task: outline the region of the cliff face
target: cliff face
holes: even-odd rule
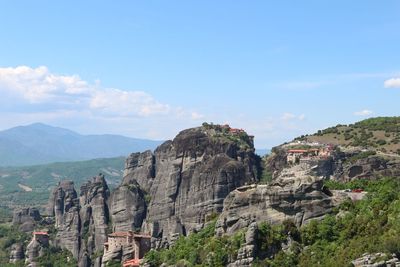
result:
[[[62,181],[53,191],[50,198],[47,210],[49,215],[55,217],[55,227],[57,230],[56,240],[55,242],[58,247],[69,250],[73,255],[77,260],[79,256],[81,241],[80,243],[80,234],[81,222],[79,212],[79,200],[72,181]]]
[[[392,155],[388,156],[384,154],[377,154],[363,157],[359,156],[363,152],[358,151],[354,152],[344,152],[337,155],[333,158],[334,165],[332,175],[334,179],[345,182],[355,179],[374,179],[385,176],[390,177],[395,177],[400,175],[400,157]]]
[[[145,193],[140,188],[138,184],[134,181],[130,181],[130,184],[126,184],[122,185],[114,190],[111,196],[110,206],[112,221],[112,226],[113,232],[127,231],[134,230],[140,230],[144,219],[145,219],[146,213],[147,208],[145,200]]]
[[[82,185],[79,198],[75,190],[73,182],[67,181],[60,182],[51,195],[47,209],[48,215],[54,216],[57,233],[54,244],[59,247],[70,251],[73,255],[75,259],[79,260],[79,266],[89,266],[91,261],[89,256],[102,249],[103,245],[107,238],[107,230],[109,222],[109,216],[108,201],[110,192],[103,175],[99,175]]]
[[[291,219],[299,226],[307,222],[311,219],[320,218],[330,211],[334,205],[334,201],[328,192],[324,192],[322,185],[322,178],[315,176],[306,169],[298,165],[291,168],[284,169],[279,177],[272,183],[268,185],[254,185],[238,188],[230,193],[224,201],[224,209],[217,222],[216,232],[220,235],[225,234],[230,234],[240,229],[247,227],[253,222],[265,221],[274,224],[281,223],[287,219]]]
[[[123,184],[129,185],[133,181],[137,181],[140,186],[148,195],[149,202],[148,211],[144,225],[142,230],[151,232],[153,236],[163,241],[156,246],[163,246],[172,241],[177,234],[185,234],[196,228],[201,227],[208,216],[222,211],[224,198],[234,189],[245,184],[257,181],[258,160],[254,153],[253,143],[244,135],[243,139],[233,135],[223,134],[215,130],[200,127],[181,131],[173,141],[168,141],[158,147],[153,155],[150,151],[140,154],[134,154],[129,157],[126,164],[127,168]]]
[[[41,220],[42,219],[38,209],[34,208],[23,208],[23,209],[15,211],[13,214],[13,218],[12,223],[15,225],[19,225],[19,230],[23,232],[28,232],[33,231],[35,227]]]
[[[109,211],[107,203],[110,196],[110,192],[104,177],[102,174],[98,176],[94,177],[89,181],[81,186],[80,195],[80,217],[82,226],[80,232],[87,249],[89,255],[95,252],[103,249],[103,245],[107,239],[107,231],[109,220]]]

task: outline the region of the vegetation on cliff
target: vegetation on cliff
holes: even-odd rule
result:
[[[322,130],[320,130],[316,133],[312,135],[307,135],[297,138],[297,140],[305,140],[313,142],[314,141],[324,143],[331,143],[346,146],[351,146],[364,147],[384,152],[396,153],[400,154],[400,117],[379,117],[368,119],[348,125],[339,125]]]
[[[244,242],[244,231],[238,231],[235,235],[231,236],[218,237],[214,236],[215,226],[215,221],[208,224],[205,228],[197,233],[194,233],[186,237],[181,236],[171,248],[157,251],[153,250],[146,255],[146,261],[152,266],[160,266],[162,263],[166,263],[170,265],[175,264],[179,266],[225,266],[230,258],[235,257],[239,248]]]
[[[386,178],[378,181],[359,181],[341,185],[328,182],[327,186],[336,188],[340,187],[347,188],[363,188],[369,192],[366,199],[356,202],[346,201],[331,214],[326,216],[322,221],[314,221],[298,229],[289,220],[281,225],[270,225],[260,221],[257,242],[258,257],[253,266],[350,266],[351,260],[355,259],[365,253],[383,252],[389,255],[393,253],[400,255],[400,199],[400,180],[393,178]],[[233,236],[214,237],[214,224],[210,225],[200,232],[186,237],[181,237],[171,248],[158,251],[152,251],[145,257],[152,266],[157,266],[163,262],[180,266],[224,266],[235,257],[236,252],[243,243],[243,232],[239,232]],[[284,246],[288,246],[285,250],[281,250]]]

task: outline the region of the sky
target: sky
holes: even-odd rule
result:
[[[204,122],[227,123],[255,135],[256,148],[270,148],[297,136],[338,124],[347,124],[370,117],[399,115],[400,85],[400,1],[206,1],[42,1],[0,0],[0,130],[37,122],[68,128],[84,134],[98,134],[109,133],[135,137],[161,140],[170,139],[183,129],[200,125]]]

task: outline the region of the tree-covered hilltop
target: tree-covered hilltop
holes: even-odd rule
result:
[[[357,184],[357,186],[369,191],[366,198],[357,202],[346,201],[321,221],[315,220],[300,228],[296,228],[293,222],[287,221],[279,225],[271,225],[265,222],[258,222],[257,245],[257,255],[253,266],[268,266],[285,267],[300,266],[304,267],[313,266],[351,266],[351,261],[367,253],[381,252],[385,255],[377,260],[391,259],[393,253],[400,257],[400,194],[400,181],[395,178],[387,178],[377,181],[364,181]],[[225,266],[237,256],[237,252],[244,242],[244,229],[231,236],[218,237],[214,235],[214,224],[212,223],[198,233],[192,234],[186,237],[182,237],[170,248],[157,251],[153,250],[146,255],[146,260],[152,266],[158,266],[162,263],[178,266]],[[353,187],[353,184],[343,184],[343,187]],[[335,187],[331,182],[330,186]]]
[[[295,140],[303,140],[311,142],[315,142],[336,144],[344,146],[350,146],[363,147],[384,152],[400,154],[400,117],[379,117],[368,119],[348,125],[339,125],[322,130],[319,130],[316,134],[301,136]]]

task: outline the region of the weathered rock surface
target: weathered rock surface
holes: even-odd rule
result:
[[[359,159],[355,161],[345,160],[350,158],[349,155],[345,155],[345,158],[337,162],[334,171],[333,175],[337,180],[344,181],[349,181],[355,179],[375,179],[379,177],[388,176],[392,176],[392,177],[400,175],[400,160],[395,158],[383,157],[379,155],[373,155],[366,158]]]
[[[11,246],[10,257],[10,263],[16,263],[16,262],[24,259],[24,249],[22,244],[20,243],[16,243]]]
[[[95,252],[103,249],[103,245],[107,238],[107,231],[109,220],[108,200],[110,195],[110,191],[105,180],[104,175],[100,175],[93,178],[81,186],[80,195],[80,218],[82,227],[80,231],[82,233],[83,241],[86,241],[86,248],[89,255]]]
[[[122,183],[123,185],[127,184],[131,184],[133,180],[137,181],[141,186],[144,191],[149,192],[152,185],[153,180],[155,177],[155,158],[152,152],[149,150],[142,153],[132,153],[127,159],[125,165],[124,178]]]
[[[286,219],[291,219],[299,226],[306,223],[311,219],[320,218],[330,211],[334,204],[333,199],[329,196],[329,192],[324,192],[322,178],[311,175],[310,170],[306,169],[299,165],[284,169],[279,177],[271,185],[254,185],[238,188],[229,194],[224,202],[224,209],[217,222],[216,229],[216,233],[220,235],[225,233],[230,234],[244,227],[248,227],[252,221],[265,221],[274,224],[281,223]]]
[[[245,239],[245,243],[238,251],[237,259],[232,263],[227,266],[231,267],[250,267],[255,259],[257,254],[256,240],[257,238],[258,227],[256,222],[252,222],[249,226],[246,232]]]
[[[23,232],[29,232],[33,231],[36,224],[41,221],[41,216],[38,209],[36,208],[24,208],[22,209],[14,212],[13,217],[12,223],[15,225],[19,225],[19,230]]]
[[[266,165],[266,169],[272,174],[273,178],[274,178],[278,177],[280,173],[287,165],[287,157],[286,150],[278,146],[273,148],[270,155],[267,158],[265,163]]]
[[[43,255],[44,249],[44,248],[48,247],[49,244],[47,239],[36,239],[34,236],[28,245],[27,244],[26,253],[25,262],[29,267],[33,267],[38,266],[36,262],[37,258]]]
[[[49,215],[55,217],[55,225],[57,232],[55,245],[68,250],[73,254],[74,258],[78,259],[81,245],[80,234],[81,222],[79,212],[79,200],[76,191],[75,191],[73,182],[69,181],[62,181],[53,191],[50,198],[47,210]]]
[[[112,220],[112,226],[113,232],[124,231],[136,230],[140,230],[142,223],[146,216],[146,210],[145,193],[140,189],[139,185],[136,181],[132,180],[129,184],[124,184],[120,186],[114,190],[111,196],[110,204],[110,208]]]
[[[127,162],[128,168],[123,182],[127,184],[134,180],[138,182],[141,188],[149,194],[150,199],[146,222],[142,230],[151,232],[153,236],[165,240],[157,244],[169,243],[178,234],[186,234],[203,223],[210,214],[222,212],[224,198],[234,189],[245,184],[257,181],[258,158],[254,153],[253,141],[246,135],[240,136],[228,135],[223,136],[219,132],[202,127],[185,130],[179,133],[173,141],[168,141],[157,148],[153,155],[149,152],[131,155]]]
[[[400,262],[394,253],[390,259],[385,259],[388,258],[386,254],[382,253],[378,253],[372,254],[365,253],[361,257],[357,259],[352,261],[352,265],[355,267],[388,267],[386,266],[394,267],[398,267],[400,266]]]

